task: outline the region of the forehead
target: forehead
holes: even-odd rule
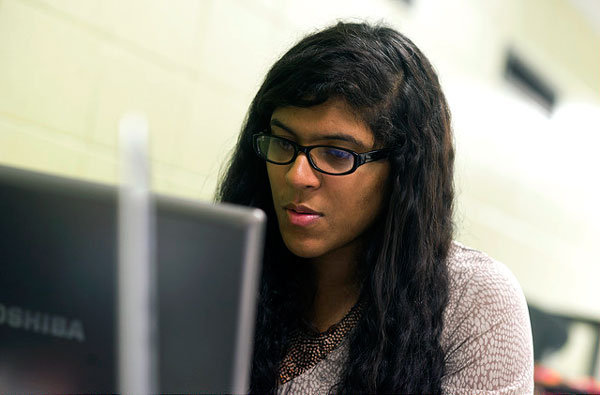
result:
[[[338,99],[331,99],[321,104],[310,107],[299,107],[289,106],[276,108],[271,117],[271,129],[295,135],[301,143],[308,144],[323,140],[342,140],[346,139],[351,142],[355,142],[363,148],[372,148],[374,140],[373,134],[369,127],[345,101]]]

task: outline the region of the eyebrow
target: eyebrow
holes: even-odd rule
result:
[[[366,145],[359,141],[357,139],[350,135],[342,133],[329,133],[331,134],[320,135],[318,139],[327,140],[337,140],[349,142],[354,144],[359,147],[366,148]],[[270,121],[271,126],[275,126],[280,128],[284,130],[292,135],[297,138],[298,134],[291,128],[275,118]]]

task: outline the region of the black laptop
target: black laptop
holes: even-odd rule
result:
[[[118,335],[117,314],[119,302],[117,288],[118,258],[118,188],[0,166],[0,393],[114,393],[119,391],[119,352]],[[149,347],[155,374],[151,388],[159,393],[241,393],[247,390],[250,364],[257,286],[261,258],[265,217],[262,211],[227,205],[216,205],[152,196],[153,215],[152,254],[156,270],[152,313],[156,327]]]

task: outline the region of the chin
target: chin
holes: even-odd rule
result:
[[[323,248],[318,246],[310,245],[310,243],[304,243],[296,241],[297,240],[289,241],[284,239],[284,242],[289,251],[294,255],[298,257],[307,259],[314,258],[324,255]]]

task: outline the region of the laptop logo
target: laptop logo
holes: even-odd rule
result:
[[[0,325],[12,328],[69,340],[84,342],[85,340],[84,326],[81,320],[72,319],[59,315],[30,310],[17,306],[6,306],[0,302]]]

